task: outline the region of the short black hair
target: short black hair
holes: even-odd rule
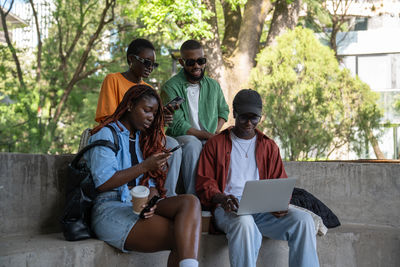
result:
[[[131,55],[137,55],[145,49],[150,49],[154,51],[155,49],[152,43],[149,40],[139,38],[134,40],[129,44],[126,54],[127,58],[128,65],[129,63],[128,56]]]
[[[180,50],[181,54],[183,51],[190,50],[194,50],[202,48],[202,46],[199,41],[193,40],[188,40],[184,42],[181,47]]]

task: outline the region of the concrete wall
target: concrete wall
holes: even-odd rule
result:
[[[58,220],[63,210],[66,178],[66,166],[73,159],[71,155],[58,156],[0,153],[0,266],[99,266],[162,266],[166,265],[167,251],[148,254],[136,252],[124,255],[101,241],[92,239],[76,242],[67,242],[62,237]],[[289,176],[298,177],[297,187],[305,189],[320,199],[337,214],[342,223],[342,227],[329,230],[327,235],[317,239],[319,257],[321,266],[353,267],[400,266],[400,186],[400,164],[388,163],[320,162],[286,162],[285,167]],[[229,266],[228,251],[225,235],[202,235],[199,259],[201,266]],[[257,266],[273,266],[280,267],[288,265],[288,251],[287,242],[264,239],[260,252]]]
[[[382,225],[400,228],[400,164],[392,163],[364,163],[342,162],[286,162],[285,167],[289,176],[297,177],[299,179],[296,186],[306,189],[328,205],[338,216],[342,223],[356,223],[374,225]],[[3,222],[0,227],[0,236],[11,235],[18,233],[51,233],[60,231],[58,219],[62,212],[64,201],[64,191],[66,179],[66,167],[73,157],[70,155],[59,156],[5,153],[0,153],[0,216]]]
[[[374,225],[382,225],[400,228],[400,163],[365,163],[343,162],[286,162],[285,167],[289,176],[298,177],[298,182],[296,186],[307,190],[329,206],[339,218],[342,223],[356,223]]]
[[[0,237],[5,235],[22,234],[49,233],[61,231],[58,219],[62,212],[64,204],[65,173],[66,167],[72,156],[57,156],[7,153],[0,153],[0,217],[2,221],[0,228]]]

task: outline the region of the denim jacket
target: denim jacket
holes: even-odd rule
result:
[[[96,188],[100,186],[110,179],[117,171],[123,170],[131,167],[131,155],[129,151],[129,138],[130,132],[126,129],[122,123],[118,122],[119,126],[123,129],[122,132],[116,123],[109,123],[116,131],[119,141],[120,150],[118,151],[117,156],[110,148],[103,146],[97,146],[86,152],[84,157],[87,162],[87,164],[91,171],[94,183]],[[89,144],[97,140],[108,140],[114,144],[113,135],[110,129],[106,127],[104,127],[98,132],[89,138]],[[111,190],[120,192],[122,202],[130,202],[131,198],[127,184],[121,186]],[[143,155],[139,145],[140,131],[137,130],[135,140],[135,149],[139,164],[143,161]],[[136,178],[136,184],[139,184],[140,180],[143,176],[143,174]],[[149,187],[154,187],[155,185],[151,178],[149,182]]]

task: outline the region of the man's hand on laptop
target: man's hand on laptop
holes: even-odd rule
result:
[[[272,216],[273,214],[276,218],[280,218],[286,216],[288,214],[288,210],[284,211],[271,212]]]
[[[221,204],[221,207],[227,212],[235,212],[238,210],[239,204],[239,203],[236,197],[232,195],[231,195],[218,194],[213,197],[213,202],[219,204]]]

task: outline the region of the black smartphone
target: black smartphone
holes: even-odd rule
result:
[[[156,195],[155,196],[154,195],[150,201],[149,201],[147,205],[141,212],[139,216],[140,218],[145,219],[144,213],[145,213],[149,212],[152,207],[156,204],[159,199],[160,199],[162,198]]]
[[[185,99],[179,96],[177,96],[177,97],[171,100],[171,101],[164,105],[166,107],[171,104],[174,108],[177,105],[181,105],[185,100]]]
[[[182,147],[184,145],[180,144],[179,145],[171,149],[169,152],[173,152]]]

